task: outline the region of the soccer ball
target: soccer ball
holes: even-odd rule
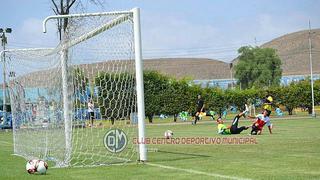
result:
[[[48,165],[45,161],[41,160],[38,161],[37,172],[40,174],[46,174],[47,168],[48,170]]]
[[[34,174],[37,170],[36,166],[37,160],[29,160],[26,165],[26,169],[29,174]]]
[[[173,136],[173,132],[170,130],[166,130],[164,134],[165,138],[168,139],[172,137]]]
[[[45,161],[41,160],[29,160],[26,165],[26,169],[29,174],[39,173],[40,174],[46,174],[47,168],[48,170],[48,165]]]

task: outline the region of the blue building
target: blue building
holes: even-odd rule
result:
[[[193,82],[198,85],[201,85],[201,87],[218,87],[224,89],[230,88],[236,85],[237,81],[234,79],[215,79],[211,80],[194,80]],[[285,85],[284,86],[288,85],[292,82],[295,82],[303,80],[309,77],[311,77],[307,75],[292,75],[288,76],[283,76],[281,79],[281,85]],[[314,75],[313,76],[314,80],[320,79],[320,74],[316,74]]]

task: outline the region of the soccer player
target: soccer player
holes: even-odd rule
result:
[[[272,125],[269,117],[270,117],[271,112],[272,110],[272,106],[273,100],[272,96],[268,95],[265,98],[264,102],[263,107],[264,110],[268,112],[267,113],[268,121],[266,121],[266,124],[269,130],[269,133],[272,134]]]
[[[263,128],[265,124],[271,124],[270,122],[270,118],[267,116],[268,112],[267,110],[264,110],[262,114],[259,114],[255,117],[251,116],[247,116],[250,118],[255,119],[254,124],[253,122],[252,128],[251,135],[261,135],[262,131]],[[269,130],[270,134],[272,134],[272,131],[270,127]]]
[[[227,127],[224,123],[220,116],[217,120],[218,126],[218,134],[239,134],[244,130],[246,130],[250,127],[248,126],[244,126],[238,127],[239,119],[243,116],[244,116],[247,111],[248,113],[248,109],[247,105],[244,106],[246,107],[245,111],[242,112],[235,116],[233,120],[232,125]]]
[[[197,105],[197,109],[195,115],[195,119],[193,123],[191,123],[195,125],[200,118],[199,115],[200,117],[200,113],[205,112],[204,109],[205,105],[204,104],[204,100],[202,99],[200,94],[199,93],[198,98],[196,103]]]
[[[88,107],[89,117],[91,122],[90,126],[93,127],[94,113],[94,105],[92,99],[90,99],[88,103]]]
[[[268,95],[267,95],[264,100],[263,109],[267,111],[267,116],[269,117],[271,113],[272,108],[272,104],[273,100],[272,96]]]

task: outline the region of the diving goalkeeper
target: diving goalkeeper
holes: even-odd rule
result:
[[[245,111],[242,112],[235,116],[232,122],[232,125],[227,127],[224,123],[220,116],[217,120],[218,126],[218,134],[240,134],[243,130],[247,130],[250,126],[244,126],[238,127],[239,119],[243,116],[244,116],[247,111],[248,113],[248,108],[246,104],[245,107]]]

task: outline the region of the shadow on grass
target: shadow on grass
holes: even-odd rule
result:
[[[211,156],[199,154],[188,153],[182,152],[178,152],[168,151],[158,150],[157,153],[167,154],[170,155],[175,155],[173,156],[167,156],[167,158],[163,158],[163,156],[160,158],[156,158],[152,160],[152,162],[169,161],[173,161],[184,160],[198,158],[204,158],[213,157]]]

